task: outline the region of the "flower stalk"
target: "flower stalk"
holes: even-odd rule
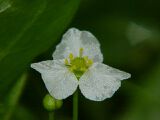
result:
[[[73,98],[73,120],[78,120],[78,90],[74,93]]]
[[[49,120],[54,120],[54,111],[50,112],[49,113]]]

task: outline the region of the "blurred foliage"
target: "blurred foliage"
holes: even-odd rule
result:
[[[0,73],[1,71],[0,78],[0,103],[4,105],[5,97],[10,91],[18,79],[18,77],[31,65],[29,65],[32,59],[41,53],[49,49],[61,34],[66,27],[69,23],[73,16],[79,4],[79,0],[58,0],[60,1],[52,0],[1,0],[0,3],[0,69]]]
[[[96,120],[104,120],[108,119],[115,120],[160,120],[160,47],[160,17],[159,13],[160,9],[160,0],[120,0],[122,1],[115,0],[111,1],[101,0],[83,0],[77,12],[76,11],[79,4],[79,0],[7,0],[0,0],[0,80],[0,112],[4,116],[6,111],[10,111],[13,107],[7,107],[6,101],[7,97],[12,93],[12,90],[17,83],[22,73],[28,69],[29,75],[23,92],[22,89],[17,90],[17,93],[22,92],[21,97],[14,97],[12,101],[16,100],[18,103],[14,102],[13,106],[16,107],[17,112],[12,113],[11,120],[29,119],[34,120],[38,119],[40,120],[47,119],[47,112],[43,109],[42,102],[43,98],[47,92],[43,82],[41,79],[40,74],[29,68],[31,61],[37,62],[42,60],[51,59],[51,55],[55,47],[61,38],[60,35],[65,32],[66,27],[75,27],[90,31],[98,38],[101,44],[101,48],[104,55],[104,63],[108,64],[114,67],[122,69],[132,74],[132,78],[122,82],[122,87],[113,97],[102,102],[95,102],[87,100],[80,94],[80,98],[79,118],[85,120],[89,119]],[[56,111],[56,120],[70,120],[72,115],[72,97],[65,100],[62,109]],[[73,17],[75,12],[76,12],[75,16],[72,22],[70,22]]]
[[[27,76],[28,75],[24,74],[20,77],[20,79],[16,81],[15,85],[13,87],[10,91],[10,92],[5,98],[5,105],[4,103],[5,107],[5,110],[3,110],[3,116],[1,116],[4,120],[8,120],[11,119],[12,114],[14,111],[18,101],[23,91],[24,86],[27,78]]]

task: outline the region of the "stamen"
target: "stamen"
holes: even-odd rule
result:
[[[87,57],[89,56],[85,56],[84,58],[86,62],[87,62],[89,58]]]
[[[85,49],[81,48],[79,50],[79,56],[82,57],[83,55],[83,50]]]
[[[91,66],[93,63],[94,62],[90,59],[88,59],[88,66]]]
[[[85,72],[93,63],[93,62],[92,60],[87,57],[89,56],[83,56],[83,52],[84,50],[85,49],[81,48],[79,50],[79,56],[74,57],[74,56],[71,52],[68,57],[69,58],[66,58],[64,62],[65,62],[65,64],[71,72],[73,72],[76,76],[78,80]]]
[[[69,57],[70,61],[74,59],[74,55],[71,53],[70,52]]]
[[[68,59],[65,59],[65,65],[68,65],[69,64]]]

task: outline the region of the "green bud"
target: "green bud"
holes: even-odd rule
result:
[[[63,103],[62,100],[56,100],[56,109],[57,109],[61,108]]]
[[[63,104],[62,100],[57,100],[50,95],[48,94],[46,94],[43,100],[43,105],[46,110],[51,111],[61,108],[62,104]]]

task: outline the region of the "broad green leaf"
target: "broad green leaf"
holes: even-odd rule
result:
[[[18,101],[25,85],[27,78],[27,74],[24,73],[20,78],[21,79],[18,79],[13,87],[10,91],[10,93],[6,96],[5,101],[3,105],[3,115],[1,115],[1,118],[4,120],[8,120],[10,119],[13,112],[14,111]]]
[[[4,95],[8,92],[11,87],[16,81],[16,80],[26,68],[28,68],[30,63],[32,59],[52,46],[55,42],[60,36],[71,20],[77,8],[78,8],[79,0],[1,0],[0,3],[0,101],[4,100]]]

